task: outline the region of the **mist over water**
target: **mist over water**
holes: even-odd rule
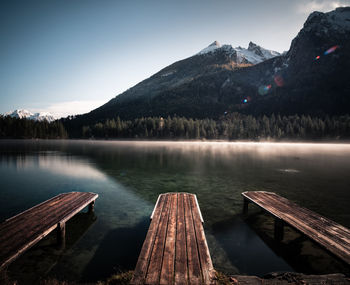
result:
[[[273,241],[273,219],[256,208],[251,208],[248,217],[242,217],[242,191],[272,191],[350,228],[350,210],[348,206],[350,199],[350,145],[342,144],[249,143],[203,142],[139,142],[117,141],[0,141],[0,221],[62,192],[85,191],[99,193],[94,216],[79,214],[67,224],[67,250],[59,250],[54,245],[54,234],[50,235],[20,258],[9,267],[10,275],[19,280],[29,280],[34,284],[38,278],[54,277],[61,279],[84,281],[102,280],[119,270],[130,270],[134,268],[149,225],[149,217],[159,194],[167,192],[190,192],[196,194],[205,222],[204,226],[215,269],[229,273],[263,275],[273,271],[296,271],[314,273],[347,272],[343,265],[310,241],[291,229],[286,227],[285,239],[281,245]]]

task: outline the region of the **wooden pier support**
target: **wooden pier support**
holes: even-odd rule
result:
[[[276,241],[282,241],[284,237],[284,223],[282,219],[275,217],[274,224],[274,237]]]
[[[248,214],[248,210],[249,200],[245,198],[243,198],[243,213],[244,215]]]
[[[88,209],[88,213],[90,213],[94,212],[94,209],[95,201],[93,201],[89,204]]]
[[[62,246],[63,248],[65,245],[65,239],[66,227],[66,223],[64,222],[62,223],[58,223],[57,226],[57,241],[58,245]]]

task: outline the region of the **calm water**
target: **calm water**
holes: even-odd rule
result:
[[[65,250],[55,247],[55,235],[51,234],[21,257],[9,267],[9,275],[18,280],[26,280],[26,284],[50,277],[80,281],[90,281],[101,280],[120,270],[133,270],[149,225],[149,218],[159,193],[178,191],[196,193],[205,222],[205,229],[215,269],[228,273],[263,275],[273,271],[298,271],[309,273],[349,272],[348,268],[307,239],[288,227],[282,244],[273,242],[273,219],[253,206],[248,217],[241,217],[242,201],[241,192],[251,190],[273,191],[350,228],[350,145],[250,143],[170,142],[62,141],[0,141],[0,221],[62,192],[85,191],[99,193],[94,216],[82,213],[71,219],[67,226],[67,245]]]

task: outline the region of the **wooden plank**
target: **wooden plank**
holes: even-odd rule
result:
[[[331,239],[331,243],[335,242],[335,246],[341,246],[346,248],[350,251],[350,243],[344,244],[343,241],[344,237],[350,237],[350,231],[344,227],[330,220],[307,209],[300,207],[294,203],[282,197],[275,195],[271,195],[267,194],[270,201],[273,201],[274,206],[270,210],[272,214],[276,213],[284,219],[289,221],[289,224],[299,230],[298,226],[310,229],[310,233],[311,237],[318,238],[319,233],[323,234],[325,238]],[[263,201],[266,205],[267,201]]]
[[[82,197],[86,194],[76,192],[61,194],[53,198],[58,198],[56,199],[52,200],[50,199],[47,204],[41,203],[41,207],[33,207],[31,211],[27,210],[19,214],[14,217],[7,220],[1,224],[0,233],[0,242],[3,239],[7,239],[8,229],[10,228],[14,229],[13,225],[16,225],[16,230],[20,231],[26,227],[26,222],[30,222],[31,224],[35,223],[42,223],[43,217],[47,218],[48,212],[48,206],[51,212],[55,211],[63,205],[68,205],[72,201]]]
[[[304,219],[306,216],[308,219],[307,223],[311,225],[324,234],[334,238],[341,242],[338,235],[350,236],[350,230],[341,225],[336,223],[333,221],[326,218],[307,209],[298,206],[294,203],[282,197],[276,196],[278,195],[274,195],[270,198],[278,203],[277,208],[281,203],[288,205],[286,208],[286,212],[293,218],[293,214],[297,218]],[[350,249],[350,243],[346,246]],[[327,231],[324,230],[326,225]],[[278,202],[278,197],[281,198]],[[299,211],[295,211],[296,208]],[[282,210],[279,208],[280,212]]]
[[[200,209],[195,195],[190,195],[190,200],[192,211],[193,218],[196,234],[197,241],[200,260],[201,268],[202,268],[203,282],[205,284],[214,284],[214,276],[215,274],[210,254],[209,250],[205,236],[204,229],[202,223],[203,219],[200,213]]]
[[[175,265],[175,284],[187,284],[188,280],[187,252],[186,229],[185,221],[184,202],[184,194],[179,192],[178,197],[178,202],[177,217],[176,224],[177,222],[176,242]]]
[[[321,232],[324,231],[324,226],[336,226],[335,229],[338,229],[340,233],[348,235],[350,234],[350,231],[344,227],[313,212],[304,208],[300,207],[284,198],[281,202],[282,196],[281,199],[275,199],[277,195],[272,195],[268,197],[272,201],[274,201],[274,209],[270,210],[273,215],[277,210],[281,213],[280,215],[290,219],[298,221],[300,220],[307,219],[307,224],[319,229]],[[331,229],[323,233],[332,236],[337,232]],[[289,202],[289,206],[287,203],[285,202]]]
[[[282,215],[283,219],[287,221],[287,223],[303,233],[304,233],[331,252],[345,261],[350,264],[350,231],[344,231],[340,234],[333,230],[336,229],[343,228],[343,227],[330,220],[321,216],[317,218],[312,218],[305,213],[303,208],[299,207],[300,213],[296,214],[289,209],[287,209],[285,214]],[[282,210],[280,203],[277,207]],[[297,209],[298,206],[294,206],[293,208]]]
[[[45,208],[47,204],[48,203],[52,204],[51,203],[55,204],[55,201],[58,200],[62,199],[64,197],[68,197],[72,195],[65,195],[68,193],[64,193],[51,198],[28,209],[20,213],[5,220],[5,222],[9,222],[14,219],[19,217],[20,216],[26,217],[30,216],[30,212],[34,212],[39,209],[41,208]],[[22,215],[25,214],[27,215]]]
[[[189,281],[190,284],[201,284],[202,280],[200,262],[198,254],[198,250],[196,236],[193,222],[192,211],[189,199],[189,195],[185,193],[184,198],[185,217],[186,231],[187,253]]]
[[[175,254],[174,254],[176,246],[175,241],[176,243],[176,233],[177,227],[176,223],[177,215],[177,200],[178,196],[175,192],[175,194],[171,194],[171,203],[169,211],[170,211],[169,216],[167,230],[166,239],[163,257],[162,267],[160,277],[160,284],[174,284],[174,272]]]
[[[350,230],[341,225],[336,223],[333,221],[307,209],[299,206],[285,198],[281,197],[274,193],[268,192],[257,191],[255,192],[247,192],[241,193],[244,197],[254,203],[268,212],[304,234],[322,246],[330,252],[350,265]]]
[[[166,195],[166,201],[163,209],[161,213],[160,222],[159,220],[158,230],[155,241],[151,256],[150,262],[145,280],[145,284],[158,284],[160,279],[160,275],[163,258],[165,243],[167,232],[167,228],[169,216],[172,197],[171,195]]]
[[[45,211],[46,215],[42,215],[35,218],[34,217],[32,221],[30,220],[25,223],[20,218],[19,227],[16,222],[12,227],[12,230],[8,230],[8,234],[6,236],[6,240],[1,242],[1,247],[6,250],[6,248],[12,249],[17,247],[23,243],[25,244],[27,239],[36,234],[37,232],[46,231],[46,228],[50,228],[51,226],[60,222],[65,214],[70,212],[71,210],[75,208],[76,204],[79,204],[86,200],[85,195],[79,196],[75,199],[75,203],[73,206],[74,200],[69,204],[63,204],[60,208],[60,205],[57,206],[53,212],[49,206]],[[10,248],[7,245],[11,245]]]
[[[209,251],[204,232],[200,210],[196,196],[188,193],[167,193],[159,196],[154,210],[153,211],[151,224],[144,243],[130,284],[214,284],[214,271]]]
[[[22,228],[26,228],[23,225],[25,221],[39,219],[43,215],[47,214],[47,204],[44,202],[38,205],[31,208],[8,219],[1,224],[0,233],[0,244],[3,239],[7,239],[6,232],[7,234],[9,228],[13,227],[13,223],[17,225],[17,229],[21,230]],[[78,193],[74,192],[70,195],[62,194],[58,195],[47,201],[51,205],[53,202],[52,209],[59,206],[57,202],[74,198],[74,195],[78,196]],[[69,194],[71,193],[66,193]]]
[[[79,206],[80,205],[75,206],[70,212],[64,215],[62,215],[60,222],[65,222],[67,221],[86,207],[93,201],[97,198],[92,197],[90,198],[85,200],[85,202]]]
[[[53,212],[50,211],[46,216],[44,215],[37,217],[32,221],[22,222],[18,227],[16,223],[12,227],[12,229],[9,229],[5,241],[1,241],[2,254],[8,252],[11,250],[17,251],[15,250],[23,244],[26,244],[28,239],[34,239],[30,238],[38,232],[46,231],[47,226],[49,228],[55,224],[57,224],[56,221],[60,219],[56,219],[57,215],[56,213],[61,210],[65,210],[69,210],[69,205],[64,205],[63,209],[59,209],[59,207]]]
[[[51,232],[56,229],[58,224],[62,225],[71,217],[97,198],[97,194],[91,193],[73,192],[58,195],[11,218],[0,224],[0,268],[4,267],[33,245]]]
[[[57,217],[55,214],[56,212],[60,211],[59,206],[54,214],[52,213],[48,214],[49,219],[41,219],[32,225],[30,222],[26,224],[26,229],[21,231],[16,231],[16,223],[14,226],[14,230],[9,232],[13,234],[6,241],[1,243],[1,260],[6,259],[6,257],[12,254],[16,254],[17,251],[23,247],[27,248],[28,242],[30,245],[33,240],[37,241],[37,236],[42,237],[41,233],[44,232],[51,231],[55,229],[55,225],[62,220],[62,216]],[[82,203],[86,196],[85,194],[82,194],[80,198],[77,199]],[[68,205],[64,205],[63,207],[66,213],[70,211],[70,209],[67,209]],[[48,212],[50,209],[48,206]]]
[[[151,224],[148,231],[140,253],[135,269],[133,277],[130,284],[143,284],[145,279],[149,263],[150,258],[158,230],[158,226],[162,211],[165,203],[167,199],[167,195],[159,195],[159,200],[157,204],[156,203],[156,208],[153,215]]]

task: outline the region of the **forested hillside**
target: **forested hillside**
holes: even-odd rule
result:
[[[103,123],[97,123],[93,125],[83,126],[80,134],[76,134],[77,137],[92,138],[124,138],[157,139],[196,139],[255,140],[272,139],[281,140],[285,139],[306,140],[331,139],[346,139],[350,138],[350,116],[328,117],[322,118],[300,115],[288,116],[283,116],[277,115],[254,117],[250,115],[244,115],[237,113],[228,114],[218,120],[208,119],[189,119],[182,117],[169,117],[165,118],[159,117],[155,117],[141,118],[133,120],[120,120],[120,118],[107,120]]]

